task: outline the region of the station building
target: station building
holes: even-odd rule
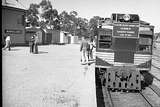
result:
[[[11,37],[12,46],[13,45],[22,45],[26,44],[25,37],[25,14],[26,10],[20,3],[15,0],[2,0],[2,35],[1,33],[2,37],[2,45],[6,44],[5,43],[5,38],[7,35],[8,33]]]
[[[43,29],[36,27],[28,27],[28,28],[24,25],[26,25],[25,20],[25,14],[27,9],[24,8],[23,5],[18,2],[16,1],[18,0],[2,0],[2,36],[2,45],[6,44],[5,43],[5,37],[9,34],[11,37],[12,46],[19,45],[28,45],[30,37],[36,33],[37,33],[39,38],[39,42],[38,43],[43,45],[44,44],[64,44],[77,43],[77,36],[73,36],[68,32],[58,30],[48,29]]]

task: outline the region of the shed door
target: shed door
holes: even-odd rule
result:
[[[50,44],[52,40],[52,33],[47,33],[46,36],[46,43],[49,43]]]

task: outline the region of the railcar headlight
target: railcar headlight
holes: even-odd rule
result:
[[[130,19],[130,15],[129,14],[125,14],[123,17],[123,18],[125,21],[129,21]]]

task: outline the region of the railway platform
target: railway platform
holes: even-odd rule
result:
[[[39,54],[33,54],[29,53],[29,47],[15,47],[11,48],[11,51],[2,51],[2,65],[3,71],[2,69],[3,79],[3,107],[96,107],[96,96],[95,87],[94,80],[95,82],[93,68],[94,70],[94,66],[92,63],[90,66],[86,65],[81,65],[80,60],[80,56],[81,54],[79,50],[81,46],[78,44],[69,44],[65,45],[51,45],[39,46]]]
[[[3,97],[3,107],[106,107],[111,106],[108,104],[114,103],[114,107],[121,106],[131,107],[136,106],[143,107],[147,106],[150,107],[150,104],[146,102],[142,95],[138,93],[130,93],[120,92],[110,93],[110,97],[114,100],[110,103],[109,98],[109,93],[104,95],[108,90],[104,90],[104,87],[98,88],[95,85],[95,77],[94,70],[95,66],[94,63],[89,66],[87,65],[81,65],[80,60],[80,53],[79,48],[80,48],[78,44],[68,44],[66,45],[53,45],[39,46],[39,54],[33,54],[29,53],[29,47],[14,47],[9,51],[2,51],[2,81],[3,87],[2,85]],[[146,89],[141,93],[148,96],[151,100],[151,104],[156,103],[156,107],[160,104],[158,95],[153,94],[152,88],[156,89],[156,87],[152,86]],[[160,79],[159,74],[159,70],[153,67],[151,73]],[[154,78],[154,84],[160,88],[160,82]],[[159,63],[153,59],[153,62],[157,67]],[[153,54],[159,54],[160,51],[156,50]],[[129,98],[130,102],[127,102]]]

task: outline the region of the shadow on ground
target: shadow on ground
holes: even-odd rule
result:
[[[19,51],[21,49],[16,49],[12,48],[14,49],[11,48],[11,51]]]
[[[44,51],[39,51],[38,54],[42,54],[49,53]]]

